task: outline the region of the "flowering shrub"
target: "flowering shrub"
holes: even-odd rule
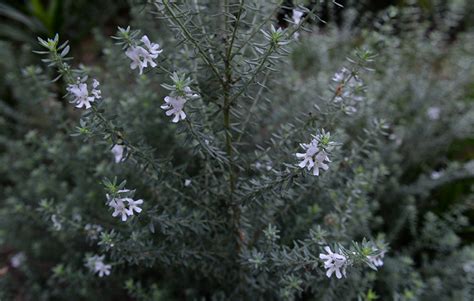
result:
[[[383,10],[371,31],[346,24],[319,29],[321,5],[286,7],[270,1],[224,1],[220,2],[155,0],[138,6],[131,26],[120,27],[111,39],[96,35],[102,50],[99,62],[88,66],[71,57],[76,50],[58,37],[42,39],[35,49],[49,68],[33,67],[8,71],[20,114],[2,104],[2,122],[13,126],[1,130],[1,167],[3,198],[0,213],[0,245],[8,251],[6,270],[0,270],[1,297],[7,299],[20,293],[30,300],[99,300],[171,300],[175,299],[244,300],[376,300],[431,300],[435,297],[447,300],[471,300],[474,294],[474,256],[468,215],[472,210],[471,186],[474,169],[471,152],[465,151],[473,137],[474,109],[472,105],[473,54],[472,33],[466,31],[453,42],[445,31],[425,28],[423,23],[394,35],[400,20],[408,26],[419,7]],[[286,10],[283,25],[274,18]],[[5,46],[5,57],[15,56]],[[329,8],[342,9],[335,1]],[[464,183],[454,192],[449,188]]]

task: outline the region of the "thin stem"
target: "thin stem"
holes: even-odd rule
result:
[[[268,71],[265,75],[264,79],[260,88],[256,95],[252,104],[247,115],[246,119],[243,124],[239,135],[236,141],[237,143],[241,141],[241,139],[249,122],[252,115],[253,111],[259,100],[264,88],[265,88],[266,81],[268,80],[269,73]]]
[[[232,56],[232,58],[240,52],[253,38],[261,29],[263,26],[269,22],[278,10],[280,7],[281,3],[275,7],[275,8],[267,17],[265,20],[256,27],[255,28],[250,34],[246,40],[239,46]]]
[[[232,50],[234,43],[236,35],[243,9],[243,4],[244,0],[240,0],[239,3],[239,8],[233,30],[231,38],[229,45],[227,49],[227,53],[226,57],[229,62],[231,61],[233,57],[232,54]]]
[[[216,67],[211,62],[206,53],[188,30],[186,27],[176,15],[169,5],[169,0],[164,0],[163,3],[166,10],[171,17],[178,26],[180,27],[182,35],[190,42],[194,45],[200,54],[205,63],[209,66],[221,84],[223,86],[224,86],[224,82],[220,75],[220,74]]]
[[[238,97],[246,91],[248,87],[254,80],[264,66],[267,61],[268,58],[273,51],[275,47],[272,43],[271,45],[267,51],[262,59],[262,60],[250,79],[246,82],[238,92],[233,96],[229,102],[229,105],[233,103]]]

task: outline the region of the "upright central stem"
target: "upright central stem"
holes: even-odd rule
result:
[[[234,24],[230,39],[228,40],[227,47],[224,58],[224,74],[223,93],[224,99],[223,116],[225,136],[226,152],[228,157],[229,191],[229,207],[232,213],[232,226],[234,230],[237,242],[236,249],[238,254],[240,253],[243,240],[240,225],[240,207],[234,201],[234,194],[236,186],[236,179],[233,152],[231,128],[230,116],[231,106],[232,71],[232,67],[231,63],[232,57],[232,49],[238,24],[242,10],[243,2],[241,1],[237,16],[237,20]],[[230,32],[230,25],[228,21],[229,7],[228,1],[224,1],[225,20],[225,24],[224,26],[226,34]]]

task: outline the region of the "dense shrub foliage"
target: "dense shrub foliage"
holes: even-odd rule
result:
[[[474,56],[474,34],[464,16],[473,6],[467,1],[452,1],[431,11],[413,1],[402,7],[389,7],[366,16],[359,4],[349,1],[344,8],[336,1],[293,2],[228,0],[224,1],[184,1],[158,0],[131,3],[129,24],[120,23],[112,37],[96,30],[86,52],[58,35],[38,38],[39,44],[0,41],[3,97],[0,103],[0,300],[231,300],[474,300],[473,196]],[[338,22],[324,22],[333,14],[338,14]]]

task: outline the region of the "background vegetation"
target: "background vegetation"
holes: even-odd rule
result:
[[[285,1],[275,12],[262,3],[256,16],[270,15],[272,24],[290,30],[293,10],[298,3],[317,13],[318,19],[304,21],[307,29],[288,48],[288,56],[283,55],[256,78],[259,84],[251,87],[234,111],[235,119],[247,124],[245,134],[234,131],[237,152],[244,157],[236,168],[240,184],[236,197],[242,200],[242,232],[250,241],[235,259],[226,255],[234,252],[233,238],[227,237],[226,190],[219,185],[226,176],[218,172],[219,142],[215,143],[217,150],[201,149],[185,127],[174,127],[159,107],[167,91],[160,85],[171,81],[164,71],[149,72],[141,76],[129,69],[129,62],[110,36],[116,35],[117,26],[137,28],[162,45],[168,58],[162,64],[189,73],[203,98],[188,110],[201,140],[221,141],[224,133],[213,120],[221,121],[220,111],[211,105],[221,97],[208,69],[198,65],[194,51],[145,1],[24,1],[0,1],[0,267],[0,300],[242,300],[296,299],[301,300],[474,300],[473,196],[474,158],[474,23],[474,2],[466,0],[370,1]],[[63,78],[51,83],[58,73],[45,65],[33,50],[41,50],[35,37],[52,38],[56,33],[70,44],[73,60],[69,63],[100,79],[105,99],[101,107],[128,138],[169,171],[157,175],[132,155],[123,163],[115,164],[110,150],[121,138],[91,129],[91,135],[84,134],[83,115],[63,98],[68,82]],[[348,248],[351,241],[362,242],[365,238],[388,247],[383,266],[376,271],[358,267],[348,271],[348,278],[339,280],[312,271],[308,259],[318,257],[321,246],[340,242]],[[317,179],[303,173],[286,178],[285,170],[296,163],[293,153],[323,126],[339,144],[330,169]],[[352,116],[332,112],[326,100],[334,94],[333,76],[343,66],[352,66],[347,57],[359,63],[364,100]],[[127,180],[127,187],[135,189],[146,205],[143,215],[124,225],[106,211],[103,178]],[[84,267],[85,254],[107,254],[114,263],[110,277],[98,278]],[[202,21],[211,28],[219,8],[210,1],[183,1],[201,5]],[[209,34],[214,45],[226,44],[225,37]],[[377,55],[357,61],[367,48]],[[85,227],[89,224],[103,227],[95,234]],[[206,181],[216,184],[206,191],[202,187]],[[183,178],[192,179],[191,186],[184,185]],[[263,100],[253,107],[254,98]]]

